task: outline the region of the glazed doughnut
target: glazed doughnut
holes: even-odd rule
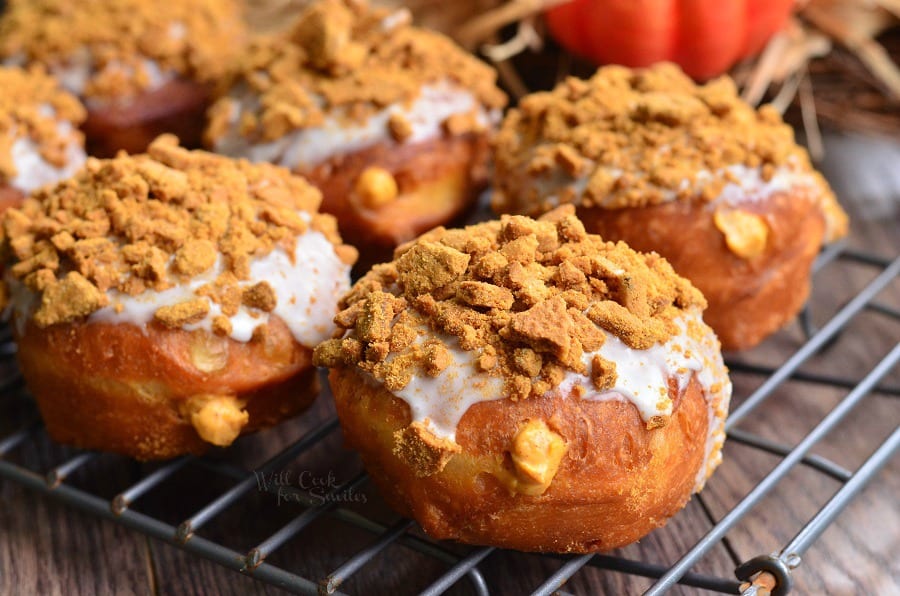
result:
[[[322,196],[312,185],[276,166],[243,162],[180,147],[170,135],[153,141],[148,154],[103,160],[89,159],[84,169],[67,181],[40,190],[3,216],[3,253],[7,258],[5,283],[22,374],[39,407],[48,432],[55,440],[88,449],[117,452],[146,461],[205,451],[210,445],[227,446],[240,435],[275,424],[305,409],[316,396],[316,374],[311,362],[312,348],[333,333],[337,299],[349,288],[349,272],[357,251],[340,243],[333,217],[316,212]]]
[[[496,187],[492,205],[498,213],[540,214],[562,203],[574,203],[587,229],[609,240],[622,240],[638,251],[657,251],[702,291],[710,305],[704,317],[728,350],[750,348],[794,318],[809,294],[811,265],[823,242],[831,242],[847,234],[847,218],[822,176],[811,167],[807,153],[794,142],[793,132],[771,105],[755,110],[739,99],[733,82],[727,76],[698,87],[672,64],[644,70],[604,67],[587,81],[570,78],[552,91],[527,96],[506,118],[495,143]]]
[[[76,98],[62,90],[52,78],[37,67],[27,70],[0,67],[0,131],[0,214],[9,207],[20,204],[24,196],[43,185],[57,182],[70,176],[83,164],[86,158],[83,147],[83,136],[77,127],[85,118],[85,110]]]
[[[347,241],[389,259],[393,247],[465,212],[486,184],[487,140],[507,99],[495,84],[496,72],[441,35],[409,26],[409,12],[372,9],[360,1],[326,0],[311,4],[291,29],[253,45],[229,91],[211,109],[206,145],[220,154],[276,163],[305,175],[324,192],[323,211],[335,214]]]
[[[82,99],[89,111],[84,126],[89,154],[98,157],[111,157],[121,150],[133,153],[143,152],[153,139],[163,133],[175,133],[186,147],[199,147],[205,119],[213,89],[231,68],[243,49],[246,33],[238,2],[234,0],[176,0],[165,2],[142,0],[95,0],[91,2],[70,2],[66,0],[11,0],[0,22],[0,54],[7,65],[42,64],[68,90]]]
[[[329,377],[345,438],[360,453],[371,476],[394,509],[417,520],[432,537],[527,551],[588,552],[612,549],[637,540],[679,511],[719,464],[731,387],[714,333],[702,322],[703,296],[656,254],[645,255],[586,233],[571,206],[563,206],[536,221],[524,216],[511,216],[459,230],[439,228],[397,249],[395,261],[376,266],[345,295],[335,321],[344,331],[315,349],[314,363],[332,368]]]

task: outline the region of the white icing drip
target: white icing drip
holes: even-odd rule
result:
[[[57,130],[60,137],[69,139],[65,149],[66,155],[66,162],[64,166],[57,167],[44,160],[39,151],[39,145],[31,138],[27,136],[16,139],[12,146],[12,158],[17,172],[15,177],[9,181],[9,185],[24,192],[29,193],[42,186],[58,182],[72,176],[84,163],[86,159],[85,153],[76,135],[72,134],[73,128],[70,122],[60,121],[57,125]],[[56,116],[48,106],[40,106],[40,112],[49,117]],[[17,131],[11,131],[14,136]]]
[[[671,416],[672,403],[668,396],[668,378],[676,378],[680,390],[684,390],[692,377],[696,378],[702,388],[709,407],[708,435],[704,460],[696,478],[696,490],[700,489],[708,475],[721,459],[718,449],[724,439],[724,420],[731,394],[731,384],[716,340],[696,311],[675,320],[681,331],[666,342],[642,351],[630,348],[614,335],[607,332],[604,344],[598,351],[584,354],[583,359],[589,371],[594,354],[616,363],[617,373],[616,388],[598,393],[588,376],[568,371],[559,386],[552,390],[566,397],[580,392],[581,399],[593,401],[620,400],[633,403],[645,422],[654,416]],[[475,403],[506,398],[501,379],[475,370],[475,362],[481,352],[461,350],[455,338],[441,335],[439,339],[451,350],[452,362],[438,377],[421,374],[414,375],[408,385],[394,394],[409,405],[413,422],[421,422],[439,438],[454,440],[457,426],[463,415]],[[703,325],[704,342],[694,339],[689,327]],[[422,327],[417,342],[433,333]]]
[[[250,264],[250,280],[238,282],[243,288],[266,280],[275,292],[277,303],[271,314],[278,316],[287,326],[298,343],[312,348],[332,336],[335,327],[333,321],[338,299],[349,290],[349,266],[340,261],[332,245],[323,234],[310,230],[298,237],[293,260],[279,247],[267,255],[253,259]],[[87,318],[87,322],[126,323],[142,327],[151,321],[155,312],[160,307],[198,298],[193,292],[202,285],[214,281],[223,270],[221,256],[212,268],[184,283],[160,292],[150,290],[136,296],[130,296],[113,289],[107,291],[109,305],[94,312]],[[24,323],[38,305],[37,296],[7,272],[6,279],[11,295],[10,305],[15,312],[15,321],[20,336],[24,331]],[[268,321],[270,313],[242,306],[238,313],[230,318],[233,328],[230,337],[238,341],[250,341],[254,328]],[[221,314],[220,306],[211,302],[209,314],[198,323],[184,326],[186,330],[201,329],[212,330],[212,318]],[[121,310],[116,312],[116,304],[121,304]]]
[[[62,87],[72,93],[82,98],[90,80],[101,72],[97,67],[91,50],[86,47],[81,47],[61,61],[47,65],[48,70],[52,76],[57,79]],[[148,85],[145,90],[150,91],[156,90],[176,78],[176,73],[172,71],[163,71],[155,61],[147,58],[143,58],[139,61],[148,78]],[[104,65],[102,70],[113,72],[118,70],[123,72],[129,77],[133,75],[133,67],[116,60],[111,60]],[[3,60],[3,66],[24,66],[28,62],[27,57],[21,54],[17,54]],[[90,107],[102,105],[108,101],[90,97],[87,101]],[[170,29],[170,34],[177,39],[178,27],[179,23],[173,23]]]
[[[289,168],[312,167],[334,156],[350,152],[391,140],[387,123],[393,114],[400,114],[408,120],[413,132],[404,142],[413,143],[438,138],[442,133],[442,123],[450,116],[474,112],[478,124],[487,128],[496,125],[500,117],[499,110],[486,111],[471,93],[447,82],[424,86],[418,98],[410,105],[395,103],[374,114],[363,124],[350,124],[338,115],[326,117],[322,124],[315,127],[296,130],[274,141],[256,144],[249,142],[239,129],[238,123],[243,111],[257,111],[259,102],[245,87],[235,90],[230,97],[236,102],[230,120],[231,125],[227,133],[214,143],[214,152],[234,157],[243,157],[256,162],[266,161]]]
[[[698,194],[708,183],[728,176],[734,180],[726,183],[717,197],[711,201],[710,206],[724,201],[731,205],[736,205],[749,201],[761,201],[778,192],[782,192],[801,187],[815,187],[818,183],[812,175],[799,170],[790,162],[776,168],[772,177],[768,181],[763,178],[761,168],[753,168],[740,164],[730,166],[713,171],[702,170],[695,175],[693,182],[689,179],[682,180],[677,191],[672,189],[658,188],[661,193],[663,202],[675,201],[679,193],[692,187]],[[560,170],[553,170],[549,175],[535,178],[533,182],[542,198],[554,206],[558,205],[561,189],[570,189],[576,198],[575,203],[579,202],[585,193],[589,180],[589,176],[572,178]],[[613,178],[621,177],[624,172],[618,168],[608,167],[603,170]],[[588,160],[587,170],[591,172],[595,171],[596,165]],[[611,203],[614,197],[607,197],[606,203]],[[642,177],[639,173],[633,173],[636,178]]]
[[[480,355],[481,351],[466,351],[459,348],[456,338],[448,336],[439,336],[442,342],[450,348],[452,363],[436,378],[424,374],[414,375],[406,387],[394,393],[409,404],[413,421],[422,423],[438,437],[454,440],[458,424],[464,414],[474,404],[483,401],[491,401],[504,397],[502,379],[474,370],[475,361]],[[424,337],[420,333],[417,343]]]
[[[309,231],[297,238],[293,264],[287,253],[278,247],[267,255],[255,258],[250,265],[250,280],[238,282],[243,288],[264,281],[269,282],[275,293],[278,303],[273,311],[288,327],[296,340],[305,346],[313,347],[331,336],[335,328],[333,322],[337,301],[349,288],[349,266],[341,262],[335,253],[332,244],[319,232]],[[224,271],[221,256],[214,267],[184,283],[162,291],[148,291],[136,296],[130,296],[113,289],[107,291],[110,301],[109,305],[94,312],[88,318],[88,322],[127,323],[142,326],[151,321],[156,310],[160,307],[196,298],[194,290],[213,281]],[[230,337],[238,341],[249,341],[255,328],[269,320],[269,313],[241,306],[239,312],[230,319],[233,328]],[[201,329],[212,330],[212,318],[222,314],[219,304],[210,302],[210,313],[198,323],[184,326],[186,330]],[[121,304],[121,310],[116,312],[116,304]]]

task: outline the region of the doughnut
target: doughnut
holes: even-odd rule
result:
[[[387,501],[400,513],[412,517],[433,537],[527,551],[592,552],[611,549],[633,542],[663,524],[701,488],[720,461],[731,386],[715,334],[702,321],[704,298],[657,254],[642,254],[588,233],[567,204],[535,220],[519,214],[460,229],[438,228],[397,249],[395,261],[376,266],[343,297],[335,321],[341,331],[315,349],[314,364],[331,368],[329,378],[346,441],[361,453],[365,466]]]
[[[83,136],[77,127],[85,118],[85,110],[77,99],[60,88],[55,80],[38,68],[24,69],[0,67],[0,88],[4,89],[0,97],[0,213],[9,207],[19,205],[25,196],[42,185],[54,183],[71,176],[85,161]]]
[[[6,65],[41,64],[68,90],[81,98],[88,111],[83,127],[87,140],[88,154],[97,157],[111,157],[121,149],[133,154],[145,151],[150,142],[162,133],[175,133],[186,147],[200,147],[206,112],[215,86],[222,80],[240,55],[247,35],[238,0],[172,0],[165,2],[146,0],[94,0],[90,2],[71,2],[67,0],[11,0],[0,22],[0,56]]]
[[[89,158],[84,168],[69,180],[37,190],[18,208],[9,209],[3,217],[1,250],[5,260],[4,299],[12,314],[12,328],[23,378],[36,400],[50,437],[81,448],[119,453],[141,460],[159,460],[231,444],[238,436],[273,425],[306,409],[317,393],[317,377],[312,362],[312,348],[334,334],[338,298],[348,290],[356,250],[341,243],[333,216],[316,213],[322,196],[312,185],[283,169],[180,148],[172,135],[156,139],[145,154],[104,159]]]
[[[370,8],[361,1],[327,0],[311,4],[289,30],[253,44],[228,90],[211,108],[205,138],[208,148],[226,155],[276,163],[305,176],[323,191],[323,211],[334,214],[347,241],[363,249],[364,258],[373,254],[386,261],[395,246],[433,227],[450,222],[470,206],[487,182],[488,137],[498,121],[507,98],[495,85],[496,72],[441,35],[410,26],[409,12]]]
[[[793,132],[771,105],[755,110],[738,98],[734,84],[727,76],[697,86],[674,65],[666,64],[643,70],[603,67],[588,81],[569,78],[553,90],[528,96],[506,116],[495,143],[496,183],[493,205],[495,212],[537,215],[564,203],[574,204],[588,231],[614,241],[622,240],[638,251],[656,251],[703,293],[709,304],[704,319],[714,329],[726,350],[751,348],[793,319],[809,295],[811,265],[821,246],[847,234],[847,218],[822,176],[812,168],[807,153],[794,142]]]

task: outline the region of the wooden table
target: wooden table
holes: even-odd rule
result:
[[[8,481],[0,480],[0,594],[248,594],[281,593],[276,589],[110,522],[84,514]],[[795,575],[797,594],[900,594],[900,462],[895,458],[809,550]],[[697,572],[730,578],[737,563],[781,548],[841,485],[837,482],[802,465],[794,470],[693,569]],[[778,458],[729,441],[724,452],[726,460],[699,499],[695,499],[663,529],[620,552],[623,556],[668,565],[675,561],[779,462]],[[860,146],[838,139],[826,165],[854,218],[849,245],[890,259],[900,252],[900,185],[896,157],[880,183],[848,168],[841,155],[855,155]],[[782,387],[739,427],[788,444],[796,444],[848,391],[816,383],[790,382]],[[859,378],[900,339],[900,323],[876,314],[859,315],[835,343],[802,367],[804,371]],[[317,522],[272,555],[271,562],[314,579],[326,575],[374,537],[338,521]],[[814,450],[853,471],[900,422],[898,397],[874,393]],[[294,503],[280,502],[272,493],[256,491],[198,533],[244,553],[303,509]],[[447,569],[445,564],[395,544],[341,587],[350,593],[407,594],[423,588]],[[135,508],[176,524],[234,482],[201,468],[189,467],[163,488],[136,503]],[[532,590],[563,563],[560,559],[495,551],[479,567],[495,593],[510,594]],[[342,483],[360,469],[355,455],[343,449],[337,431],[309,453],[283,470],[294,485],[316,479],[327,482],[329,471]],[[212,459],[234,460],[252,468],[328,414],[329,404],[321,400],[312,415],[242,442]],[[815,280],[814,318],[822,322],[878,272],[859,265],[834,265]],[[77,471],[69,481],[110,498],[152,468],[105,454]],[[564,588],[575,594],[634,594],[651,584],[648,579],[585,567]],[[745,362],[777,366],[804,341],[799,326],[794,324],[756,349],[736,357]],[[36,470],[46,470],[76,454],[41,438],[16,450],[9,458]],[[0,438],[35,414],[29,402],[0,393]],[[398,519],[381,504],[375,489],[366,483],[354,493],[368,502],[350,505],[389,525]],[[764,380],[761,375],[733,374],[736,405]],[[896,280],[878,300],[900,308],[900,287]],[[877,164],[897,148],[886,147],[859,164]],[[894,370],[882,384],[900,386],[900,372]],[[465,578],[454,587],[455,594],[471,592]],[[697,593],[697,589],[678,587],[672,593]],[[450,551],[466,552],[465,548],[448,545]]]

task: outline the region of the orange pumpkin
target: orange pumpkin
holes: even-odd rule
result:
[[[564,48],[600,64],[614,63],[634,67],[646,66],[659,61],[674,61],[691,77],[702,80],[721,74],[739,60],[759,52],[770,37],[783,26],[794,4],[794,0],[574,0],[548,10],[545,15],[551,34]]]

